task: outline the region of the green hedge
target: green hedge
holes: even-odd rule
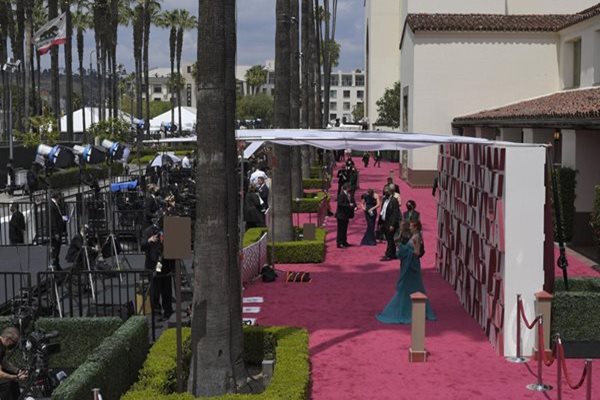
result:
[[[568,167],[555,167],[558,188],[560,207],[563,225],[563,238],[565,242],[571,242],[573,235],[573,231],[575,211],[575,200],[576,196],[575,191],[577,183],[576,178],[577,171]],[[555,238],[556,236],[556,226],[555,228]]]
[[[146,317],[131,317],[117,330],[110,336],[105,338],[81,366],[63,382],[59,386],[52,395],[52,400],[75,400],[91,398],[91,392],[93,388],[100,388],[104,399],[117,399],[136,381],[138,372],[145,360],[149,346],[148,328]]]
[[[600,278],[574,278],[569,280],[569,292],[564,291],[564,283],[560,280],[556,280],[554,298],[552,304],[552,334],[559,333],[564,340],[569,341],[600,341]]]
[[[326,230],[318,228],[316,231],[315,240],[303,240],[288,242],[276,242],[275,247],[274,262],[277,263],[289,264],[294,263],[322,263],[325,259],[325,250]],[[268,246],[268,254],[270,263],[271,249],[271,244],[269,241]]]
[[[310,175],[311,179],[322,179],[323,173],[323,166],[311,166],[310,169]]]
[[[130,162],[135,164],[142,165],[149,164],[156,156],[160,151],[150,149],[150,151],[145,151],[143,152],[139,162],[138,163],[137,152],[132,152],[131,158]],[[179,150],[165,149],[164,152],[174,152],[175,155],[182,157],[191,152],[193,150]]]
[[[596,242],[598,247],[598,251],[600,252],[600,185],[595,186],[595,193],[593,209],[592,210],[590,223],[592,228],[594,238]]]
[[[58,331],[60,335],[57,341],[61,344],[61,348],[60,352],[50,355],[49,362],[50,368],[76,369],[80,366],[98,345],[101,341],[112,334],[120,327],[123,322],[120,318],[106,317],[108,318],[41,318],[35,322],[36,328],[47,332],[52,331]],[[3,317],[0,320],[0,330],[9,325],[10,321],[10,317]],[[18,364],[18,359],[14,361]]]
[[[299,213],[316,213],[319,211],[320,205],[322,201],[327,201],[328,195],[324,192],[317,192],[314,196],[301,198],[299,201],[293,201],[292,206],[292,212]]]
[[[330,183],[329,181],[325,181],[325,183],[323,179],[303,179],[303,188],[306,189],[321,189],[328,188],[330,187]]]
[[[247,247],[256,242],[261,238],[263,234],[267,232],[267,228],[263,227],[259,227],[257,228],[251,228],[247,230],[244,234],[243,245],[244,248]]]
[[[217,400],[277,400],[281,399],[292,400],[304,400],[310,397],[310,368],[308,346],[308,334],[305,329],[289,327],[244,327],[245,348],[254,350],[245,352],[245,362],[260,363],[263,358],[259,353],[265,354],[275,351],[275,366],[274,375],[269,385],[263,393],[254,395],[244,394],[234,394],[214,397],[210,399]],[[189,393],[177,394],[168,394],[174,391],[176,365],[175,361],[176,351],[175,332],[171,329],[166,331],[153,346],[140,374],[140,379],[129,392],[122,397],[123,400],[192,400],[196,398]],[[184,353],[188,365],[190,356],[190,331],[184,329]],[[164,388],[171,388],[167,392]]]
[[[79,167],[57,170],[48,177],[48,181],[53,189],[63,189],[79,185]],[[109,169],[107,165],[86,165],[84,168],[85,173],[88,173],[98,180],[109,178]],[[111,167],[111,174],[114,176],[122,174],[124,169],[122,164],[118,163],[114,163]]]

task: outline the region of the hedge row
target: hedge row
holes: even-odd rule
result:
[[[106,317],[108,318],[41,318],[35,322],[36,328],[47,332],[54,331],[59,331],[59,336],[57,340],[60,344],[61,348],[60,352],[50,355],[49,363],[50,368],[76,369],[82,364],[98,345],[101,341],[112,334],[120,327],[123,322],[120,318]],[[0,320],[0,330],[10,324],[10,317],[2,317]],[[18,359],[14,359],[15,363],[19,363]]]
[[[63,189],[79,185],[79,167],[70,168],[56,171],[48,177],[48,181],[52,189]],[[106,165],[86,165],[84,168],[85,173],[99,180],[105,179],[109,177],[109,167]],[[122,164],[118,163],[114,163],[111,167],[110,174],[114,176],[122,175],[124,168]]]
[[[322,263],[325,259],[325,248],[326,230],[318,228],[316,231],[315,240],[303,240],[288,242],[275,242],[274,262],[286,264],[295,263]],[[268,243],[268,250],[269,262],[271,262],[270,258],[271,254],[271,243]]]
[[[148,327],[146,317],[131,317],[117,330],[110,336],[105,338],[81,366],[63,382],[59,386],[52,394],[52,400],[75,400],[91,398],[92,388],[100,388],[104,399],[117,399],[136,381],[138,372],[145,360],[149,346]]]
[[[306,189],[323,189],[328,188],[330,187],[330,183],[329,181],[325,181],[322,179],[314,179],[310,178],[312,179],[303,179],[303,188]]]
[[[243,246],[244,248],[249,246],[258,241],[263,235],[263,234],[267,232],[267,228],[263,227],[260,227],[256,228],[250,228],[244,233]]]
[[[311,166],[310,169],[310,178],[313,179],[322,179],[323,173],[323,166]]]
[[[310,378],[310,371],[308,345],[308,334],[306,330],[300,328],[284,327],[244,327],[244,338],[246,351],[244,355],[246,362],[260,364],[265,354],[274,352],[276,363],[273,377],[269,385],[263,393],[254,395],[244,394],[234,394],[214,397],[210,399],[217,400],[273,400],[277,399],[304,400],[309,398]],[[123,400],[144,400],[148,399],[165,400],[192,400],[196,398],[189,393],[171,394],[174,390],[176,366],[176,348],[175,333],[172,329],[166,331],[153,346],[140,374],[140,379],[129,392],[122,397]],[[184,329],[184,360],[187,367],[191,356],[191,350],[190,329]],[[188,368],[186,375],[190,374]]]
[[[571,242],[573,235],[573,231],[575,211],[575,200],[576,196],[575,191],[577,182],[576,177],[577,171],[568,167],[556,167],[555,170],[557,179],[560,207],[563,225],[563,238],[565,242]],[[555,238],[556,236],[556,225],[555,227]]]
[[[299,201],[293,201],[292,206],[292,212],[299,213],[316,213],[319,211],[320,205],[322,201],[327,201],[328,195],[324,192],[319,192],[313,195],[315,196],[301,198]]]
[[[600,185],[595,186],[595,192],[594,203],[591,215],[591,219],[590,223],[591,225],[594,238],[598,247],[598,251],[600,252]]]
[[[555,284],[555,289],[554,298],[552,304],[552,330],[553,334],[559,333],[564,340],[569,341],[600,341],[600,278],[573,278],[569,280],[569,292],[564,291],[564,284],[562,280],[557,280]]]

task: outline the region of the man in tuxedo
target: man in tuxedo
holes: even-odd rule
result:
[[[347,241],[347,232],[349,220],[354,217],[355,204],[353,202],[349,192],[349,184],[345,183],[342,187],[342,191],[338,194],[336,215],[337,223],[337,238],[336,240],[338,248],[345,248],[351,246]]]
[[[144,204],[144,218],[145,226],[152,225],[152,222],[155,217],[155,215],[160,208],[160,203],[157,194],[158,190],[158,186],[152,183],[147,185],[147,193]]]
[[[141,247],[145,254],[145,269],[154,272],[150,288],[151,300],[154,313],[161,314],[161,305],[162,307],[162,316],[167,320],[173,312],[172,305],[172,279],[171,275],[174,269],[173,266],[174,260],[165,260],[162,258],[163,250],[162,232],[157,223],[154,223],[145,229],[142,233]]]
[[[60,254],[62,242],[62,237],[66,230],[66,223],[68,219],[62,200],[62,194],[60,191],[56,191],[51,194],[50,215],[50,234],[51,256],[51,264],[57,271],[61,271],[63,269],[60,265]]]
[[[259,196],[262,201],[262,205],[263,213],[269,207],[268,203],[269,193],[269,188],[265,182],[265,178],[261,177],[257,177],[257,184],[256,191],[258,192]]]
[[[387,261],[392,259],[396,259],[396,248],[394,240],[394,236],[399,226],[401,215],[399,204],[393,194],[395,189],[391,185],[384,188],[384,201],[381,209],[380,218],[381,224],[387,244],[387,246],[385,254],[381,261]]]
[[[24,242],[26,225],[24,215],[20,212],[18,203],[14,203],[10,205],[10,210],[12,214],[11,218],[9,222],[9,238],[10,244],[14,245],[19,244],[23,244]]]

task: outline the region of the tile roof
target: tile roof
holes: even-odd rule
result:
[[[415,32],[426,32],[445,31],[464,32],[485,31],[514,32],[556,32],[600,14],[600,2],[594,6],[574,14],[533,14],[521,15],[511,14],[507,15],[499,14],[432,14],[422,13],[408,14],[405,23]]]
[[[516,103],[510,105],[455,118],[453,122],[457,124],[481,121],[503,120],[520,119],[518,120],[563,119],[600,120],[600,88],[591,88],[587,89],[574,90],[559,92],[549,95]]]

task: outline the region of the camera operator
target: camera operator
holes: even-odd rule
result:
[[[161,304],[162,306],[162,315],[165,319],[169,318],[173,311],[172,306],[172,283],[171,274],[173,270],[173,260],[165,260],[162,258],[163,244],[162,232],[158,218],[155,218],[155,222],[143,231],[141,245],[145,253],[145,270],[154,271],[150,288],[152,305],[154,313],[161,314]]]
[[[62,194],[60,191],[56,191],[51,195],[50,216],[50,232],[51,236],[50,240],[51,248],[51,264],[57,271],[61,271],[63,269],[60,265],[60,254],[62,242],[62,237],[66,230],[66,223],[68,220],[67,212],[65,211],[64,204],[62,200]]]
[[[147,185],[147,193],[144,204],[144,220],[145,226],[149,226],[153,224],[152,219],[155,218],[155,214],[159,211],[160,207],[160,200],[158,197],[158,187],[155,183],[151,183]]]
[[[20,336],[18,329],[14,327],[8,327],[3,330],[0,336],[0,399],[5,400],[17,400],[20,395],[18,381],[25,381],[28,377],[26,372],[18,369],[5,360],[7,350],[15,348],[19,342]]]

